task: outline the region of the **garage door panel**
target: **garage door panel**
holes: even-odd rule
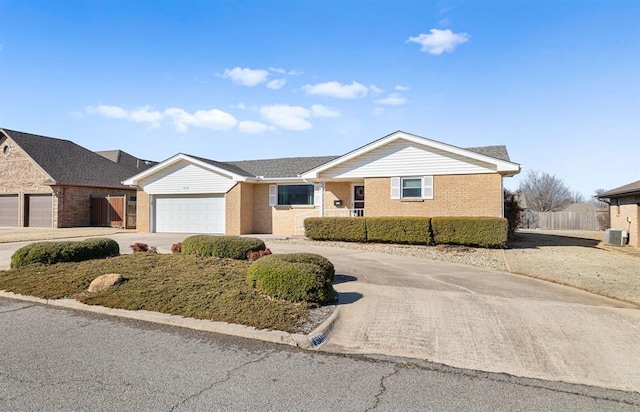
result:
[[[160,196],[156,197],[155,202],[155,232],[181,233],[224,233],[225,227],[225,204],[224,195],[218,195],[170,197]]]
[[[52,227],[52,195],[26,195],[27,211],[26,222],[28,227]]]
[[[2,195],[0,198],[0,226],[5,227],[17,227],[19,222],[18,223],[19,209],[19,200],[18,195]]]

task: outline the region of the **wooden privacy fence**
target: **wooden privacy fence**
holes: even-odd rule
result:
[[[108,196],[104,197],[90,197],[90,225],[93,226],[120,227],[125,227],[125,210],[126,196]]]
[[[521,227],[528,228],[570,230],[590,230],[592,231],[603,230],[609,227],[609,211],[593,211],[571,212],[566,211],[554,212],[544,212],[526,211],[522,213]]]

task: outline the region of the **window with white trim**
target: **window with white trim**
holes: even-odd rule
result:
[[[417,177],[391,177],[391,199],[433,199],[434,193],[433,176],[427,176]]]
[[[269,190],[269,206],[275,206],[307,205],[314,205],[314,194],[315,188],[313,184],[307,184],[303,185],[270,185]]]

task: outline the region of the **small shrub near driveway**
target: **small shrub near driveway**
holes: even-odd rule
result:
[[[119,255],[120,250],[117,242],[111,239],[103,238],[94,238],[81,241],[49,242],[38,242],[27,245],[17,250],[11,257],[11,268],[19,268],[31,264],[38,263],[50,265],[61,262],[78,262],[93,259],[100,259]]]
[[[367,233],[365,219],[361,218],[343,217],[311,217],[304,220],[305,234],[308,237],[315,240],[328,240],[354,242],[367,242]]]
[[[365,219],[367,234],[367,242],[390,243],[424,245],[428,245],[432,243],[430,228],[431,217],[367,217]]]
[[[264,242],[259,239],[250,237],[228,236],[196,235],[186,238],[182,243],[182,254],[188,255],[207,256],[213,257],[246,260],[250,251],[258,251],[266,249]]]
[[[333,265],[321,256],[313,254],[285,254],[283,255],[268,255],[252,263],[247,272],[247,283],[261,292],[271,297],[292,302],[308,302],[321,304],[335,301],[336,293],[332,285],[334,274]]]
[[[500,247],[507,243],[508,223],[506,218],[484,217],[434,217],[431,221],[434,239],[437,244],[453,244],[468,245],[486,247]]]

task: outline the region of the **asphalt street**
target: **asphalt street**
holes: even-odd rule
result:
[[[340,355],[301,350],[286,346],[57,308],[0,298],[0,410],[19,411],[90,410],[94,411],[267,410],[338,410],[351,411],[498,410],[628,411],[640,409],[640,395],[585,386],[550,382],[453,368],[421,361],[380,356]]]

